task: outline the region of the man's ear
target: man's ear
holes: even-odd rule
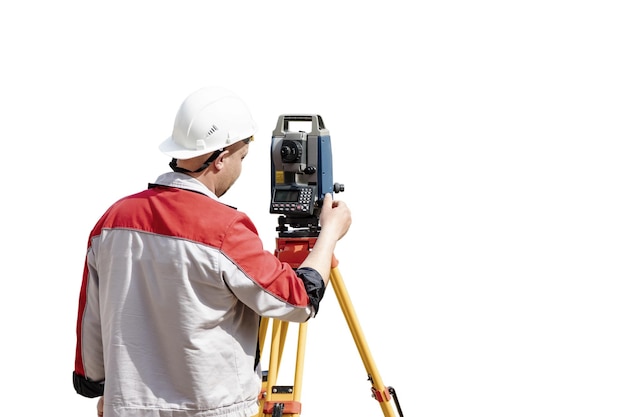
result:
[[[221,152],[217,158],[213,161],[213,164],[218,171],[222,169],[224,166],[224,160],[229,151],[230,150],[226,149],[225,150]]]

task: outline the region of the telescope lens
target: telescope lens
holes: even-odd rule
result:
[[[302,153],[302,145],[298,142],[287,140],[283,142],[280,152],[283,162],[290,163],[296,162],[300,160]]]

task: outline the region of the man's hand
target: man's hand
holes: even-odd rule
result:
[[[98,417],[103,417],[103,397],[100,397],[98,402],[97,405],[97,411]]]
[[[331,193],[325,193],[320,215],[320,224],[323,232],[325,228],[327,233],[329,228],[335,240],[340,240],[346,233],[350,227],[351,223],[351,213],[345,202],[333,200]]]
[[[328,193],[324,196],[320,219],[321,230],[313,248],[299,267],[307,267],[315,269],[322,277],[325,285],[327,285],[329,280],[332,263],[334,259],[334,251],[337,241],[341,239],[346,233],[350,227],[352,220],[350,210],[344,202],[332,200],[332,194]]]

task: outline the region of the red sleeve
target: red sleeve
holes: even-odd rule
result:
[[[291,305],[299,307],[307,307],[309,303],[309,298],[304,284],[289,264],[281,262],[278,258],[263,248],[262,244],[255,227],[249,218],[244,213],[240,214],[227,230],[227,235],[224,240],[222,250],[227,257],[237,265],[240,270],[266,292]]]

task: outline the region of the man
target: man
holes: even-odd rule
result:
[[[238,178],[256,127],[245,104],[232,92],[219,88],[202,88],[186,98],[177,113],[172,134],[159,148],[173,159],[169,166],[174,170],[160,176],[146,190],[122,199],[112,205],[94,226],[89,238],[79,302],[76,356],[73,380],[77,393],[87,397],[100,397],[98,404],[99,414],[108,417],[166,416],[170,417],[197,416],[245,417],[258,414],[257,400],[261,387],[257,350],[259,321],[261,316],[302,323],[316,314],[330,275],[331,261],[336,242],[344,236],[351,224],[351,213],[345,204],[325,196],[320,214],[321,231],[313,249],[296,271],[264,249],[255,227],[246,215],[218,201]]]

